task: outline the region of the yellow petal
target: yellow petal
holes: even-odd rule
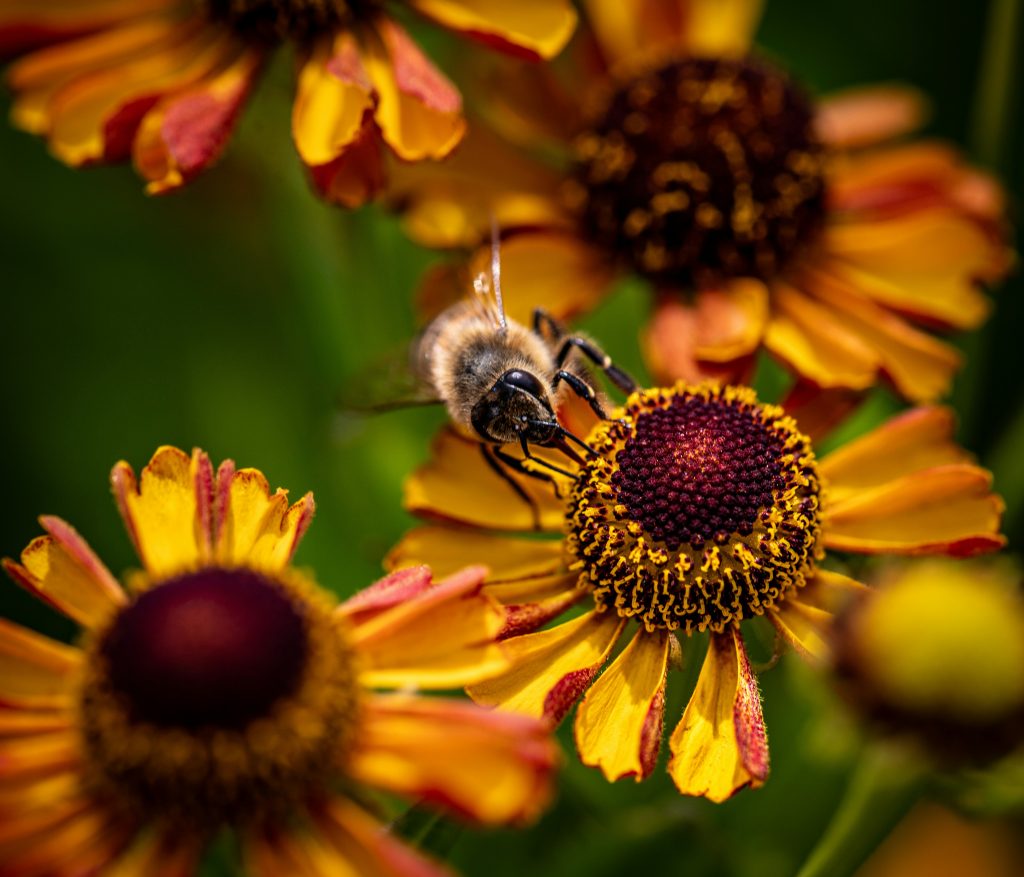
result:
[[[455,30],[463,32],[487,44],[511,53],[537,59],[553,57],[566,45],[576,26],[576,14],[568,0],[410,0],[410,4],[420,12]]]
[[[481,454],[480,442],[460,436],[453,429],[445,428],[435,439],[430,460],[407,479],[404,488],[404,505],[410,512],[426,517],[444,519],[489,529],[504,530],[533,530],[535,525],[532,507],[517,495],[509,484],[493,471]],[[548,483],[513,473],[514,478],[532,499],[538,511],[542,529],[560,533],[564,520],[564,507]]]
[[[426,800],[479,822],[493,824],[531,821],[550,799],[552,774],[557,761],[557,749],[544,722],[509,713],[489,711],[461,701],[401,696],[374,697],[366,704],[359,735],[345,771],[357,781],[413,798]]]
[[[369,76],[377,92],[378,100],[375,118],[385,140],[399,158],[408,161],[444,158],[462,138],[465,129],[460,93],[445,76],[437,70],[403,29],[389,19],[383,18],[378,21],[380,42],[371,39],[364,46],[363,59]]]
[[[373,107],[372,85],[362,63],[354,36],[347,30],[335,35],[327,35],[316,40],[309,53],[301,63],[292,114],[292,130],[296,147],[304,163],[311,167],[332,162],[357,136],[362,126],[364,113]]]
[[[185,833],[161,834],[153,830],[147,830],[103,872],[103,877],[180,877],[196,872],[201,856],[201,846]]]
[[[21,565],[5,560],[4,568],[14,580],[41,599],[86,627],[93,627],[105,621],[115,609],[126,602],[125,594],[115,579],[76,531],[67,523],[56,517],[44,516],[39,520],[50,535],[39,537],[32,541],[21,554]]]
[[[631,776],[638,781],[647,777],[655,767],[663,729],[665,684],[670,634],[664,630],[651,634],[642,630],[636,633],[627,647],[592,685],[578,708],[575,723],[576,744],[583,763],[600,769],[609,782]]]
[[[0,704],[38,709],[43,708],[63,707],[69,705],[76,671],[82,659],[82,653],[77,649],[60,643],[0,618]]]
[[[932,401],[948,391],[952,378],[960,364],[960,357],[956,350],[925,333],[914,329],[906,320],[868,299],[861,290],[828,266],[823,266],[825,270],[809,272],[807,281],[801,283],[801,288],[823,301],[839,314],[841,320],[848,330],[863,339],[877,354],[884,372],[900,393],[915,401]]]
[[[694,692],[681,720],[670,740],[672,755],[668,770],[682,794],[706,797],[719,804],[746,786],[757,788],[763,784],[769,769],[769,757],[757,682],[751,671],[743,642],[737,628],[725,633],[712,635],[708,652]]]
[[[75,725],[75,717],[72,711],[72,703],[69,697],[68,710],[56,710],[4,709],[0,710],[0,739],[32,737],[42,736],[52,732],[67,731]]]
[[[854,88],[827,96],[819,100],[816,112],[815,125],[818,136],[833,147],[848,148],[862,147],[899,136],[920,127],[926,114],[927,106],[924,96],[915,89],[897,85],[883,85]]]
[[[420,563],[428,565],[439,578],[453,573],[473,561],[485,562],[489,569],[487,583],[514,581],[550,575],[562,569],[562,540],[536,540],[502,536],[471,529],[430,525],[415,528],[406,533],[397,546],[390,551],[384,563],[386,569],[392,570]]]
[[[778,358],[787,363],[802,376],[822,387],[846,387],[865,390],[874,384],[880,361],[879,356],[865,340],[846,327],[839,315],[784,283],[775,283],[772,292],[774,311],[765,336],[765,346]]]
[[[74,728],[64,731],[22,739],[4,740],[0,746],[0,782],[6,783],[11,780],[62,773],[78,766],[82,760],[81,741],[78,729]]]
[[[624,622],[611,612],[602,613],[594,611],[548,630],[510,638],[504,641],[505,650],[512,663],[511,669],[497,678],[468,687],[469,694],[477,702],[536,717],[543,717],[558,722],[586,689],[608,657],[624,626]]]
[[[788,597],[766,614],[784,639],[805,659],[815,662],[823,662],[830,654],[831,627],[835,616],[854,595],[866,591],[866,586],[841,574],[826,570],[817,570],[805,586]]]
[[[952,410],[944,407],[924,406],[902,413],[862,436],[843,445],[820,460],[819,471],[826,481],[829,502],[836,502],[909,474],[945,464],[971,462],[971,456],[954,441],[955,416]]]
[[[495,640],[504,623],[504,611],[481,591],[485,568],[470,567],[401,604],[389,608],[356,625],[352,633],[352,640],[361,657],[361,683],[368,686],[399,688],[412,685],[422,688],[454,688],[494,676],[508,666],[508,660]]]
[[[228,565],[243,565],[271,571],[283,569],[290,561],[315,512],[315,504],[311,492],[289,507],[287,491],[280,488],[271,495],[267,480],[260,471],[249,468],[235,471],[231,462],[221,465],[217,475],[218,504],[215,523],[215,556],[218,562]]]
[[[942,553],[958,557],[1001,548],[1006,541],[999,533],[1003,504],[1001,499],[991,492],[991,476],[979,467],[955,463],[922,470],[885,483],[825,506],[824,539],[826,546],[839,550],[867,553],[928,554]]]
[[[208,456],[197,448],[190,457],[177,448],[164,446],[157,451],[143,470],[138,484],[130,465],[122,461],[113,468],[111,478],[115,499],[140,559],[151,576],[164,578],[195,568],[211,560],[211,506],[213,495],[213,472]]]

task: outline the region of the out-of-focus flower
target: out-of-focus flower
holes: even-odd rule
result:
[[[667,670],[681,656],[678,637],[709,633],[707,652],[693,695],[670,739],[670,773],[681,792],[721,801],[745,786],[760,786],[768,776],[769,760],[758,687],[745,650],[740,623],[762,615],[805,658],[823,659],[835,608],[865,586],[822,565],[827,552],[964,555],[999,548],[1000,499],[990,492],[990,478],[952,440],[952,415],[943,408],[916,408],[817,461],[808,439],[780,407],[759,403],[748,388],[680,385],[636,392],[608,421],[594,424],[586,440],[593,451],[562,484],[566,500],[528,478],[519,483],[536,505],[543,530],[557,538],[532,538],[534,511],[490,471],[474,443],[449,428],[440,434],[431,460],[406,483],[406,507],[435,522],[410,531],[388,557],[392,568],[428,561],[438,570],[455,569],[474,556],[492,567],[485,591],[509,607],[503,638],[515,662],[508,672],[468,688],[478,702],[559,721],[584,693],[574,721],[576,742],[583,763],[600,768],[609,780],[646,777],[655,766],[662,733]],[[587,435],[586,413],[567,407],[560,417],[575,434]],[[549,628],[539,629],[581,602],[586,611]]]
[[[860,391],[885,378],[908,399],[929,402],[947,391],[960,356],[924,328],[963,329],[979,325],[990,309],[978,285],[999,279],[1009,264],[1000,188],[990,179],[965,165],[955,149],[936,141],[894,142],[921,123],[924,101],[909,89],[891,85],[857,90],[814,101],[779,67],[750,51],[759,2],[591,0],[584,4],[590,22],[563,80],[550,69],[500,69],[488,83],[489,130],[473,130],[459,153],[436,167],[408,168],[397,181],[396,198],[411,235],[430,246],[473,246],[494,213],[506,234],[503,256],[507,285],[530,290],[533,301],[565,316],[591,308],[625,273],[646,280],[656,292],[652,317],[642,336],[649,365],[658,380],[742,379],[762,345],[812,388]]]
[[[934,560],[890,569],[879,578],[878,588],[864,594],[846,608],[837,627],[835,661],[843,689],[862,714],[889,730],[924,743],[930,751],[947,760],[993,760],[1024,742],[1024,606],[1020,570],[1008,562],[958,562]]]
[[[142,565],[125,591],[72,527],[56,517],[40,519],[46,532],[4,567],[18,583],[84,627],[81,647],[67,646],[0,619],[0,859],[4,875],[103,873],[157,877],[193,873],[205,841],[225,825],[239,831],[248,872],[267,877],[291,874],[441,875],[448,872],[391,838],[365,806],[371,786],[431,802],[488,824],[530,820],[546,802],[556,751],[535,719],[487,712],[464,702],[371,689],[451,688],[482,680],[508,665],[494,638],[502,624],[503,610],[481,592],[484,569],[468,568],[437,584],[422,566],[391,575],[337,606],[289,561],[314,512],[311,494],[289,507],[284,490],[271,494],[262,473],[224,462],[215,473],[206,454],[162,447],[137,478],[125,462],[111,473],[115,497]]]
[[[575,28],[575,14],[568,0],[411,0],[407,2],[327,0],[60,0],[43,3],[0,0],[0,54],[31,52],[10,68],[7,79],[16,95],[12,116],[18,127],[46,137],[53,155],[73,167],[132,159],[150,194],[164,192],[183,185],[219,158],[267,58],[281,41],[294,42],[298,55],[298,83],[292,115],[293,140],[317,190],[328,200],[353,207],[372,197],[384,183],[384,146],[405,162],[446,156],[463,136],[462,95],[430,61],[387,10],[404,4],[445,26],[488,45],[526,58],[546,58],[558,53]]]

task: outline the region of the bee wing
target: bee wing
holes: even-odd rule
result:
[[[414,372],[411,365],[409,349],[407,345],[386,353],[346,381],[337,396],[340,412],[352,414],[367,414],[380,413],[403,408],[435,404],[441,401],[429,386],[424,383]]]

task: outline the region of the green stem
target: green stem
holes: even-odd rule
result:
[[[422,850],[443,858],[449,854],[461,837],[463,830],[461,825],[443,816],[439,811],[420,803],[412,806],[393,822],[391,828],[393,833],[406,839]]]
[[[865,752],[851,779],[843,797],[823,835],[796,877],[849,877],[854,874],[906,814],[921,795],[927,774],[920,766],[908,763],[908,753],[877,745]]]
[[[999,169],[1003,164],[1008,127],[1012,119],[1013,88],[1017,58],[1015,44],[1024,24],[1022,20],[1020,0],[993,0],[990,6],[977,89],[972,130],[972,150],[976,158],[993,169]]]

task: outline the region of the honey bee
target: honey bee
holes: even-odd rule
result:
[[[551,473],[572,477],[566,470],[531,452],[531,447],[554,448],[575,461],[583,463],[576,450],[592,453],[585,442],[560,423],[556,413],[567,391],[584,399],[599,418],[608,419],[599,395],[590,382],[582,361],[586,360],[601,370],[614,385],[627,395],[637,387],[633,379],[621,369],[589,338],[569,333],[543,308],[534,309],[531,329],[506,317],[502,298],[500,252],[496,232],[492,235],[490,277],[481,272],[473,282],[474,294],[455,303],[435,317],[412,345],[410,364],[415,377],[445,406],[456,429],[465,436],[477,440],[486,463],[532,508],[536,525],[540,518],[534,502],[512,473],[556,483]],[[508,445],[518,445],[523,457],[508,453]]]

